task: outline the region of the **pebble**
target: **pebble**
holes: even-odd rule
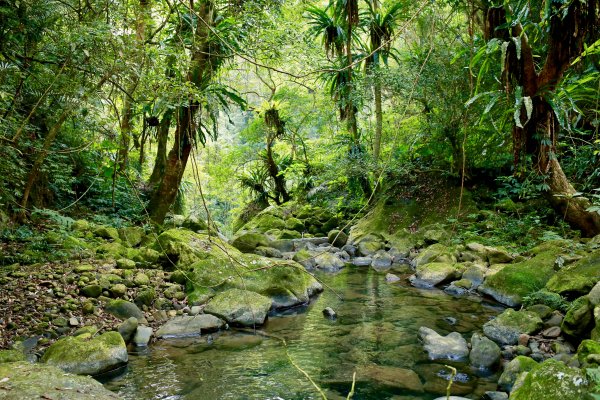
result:
[[[519,334],[518,343],[520,345],[527,346],[529,342],[530,338],[530,336],[526,334],[521,334],[520,336]]]
[[[337,317],[337,315],[335,311],[330,307],[326,307],[322,312],[324,316],[330,319],[336,319]]]
[[[69,320],[69,325],[72,326],[79,326],[79,320],[75,317],[71,317]]]

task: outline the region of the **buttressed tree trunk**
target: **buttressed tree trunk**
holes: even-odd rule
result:
[[[163,173],[151,194],[148,209],[150,217],[154,223],[162,224],[167,213],[174,202],[197,134],[197,126],[195,119],[200,105],[195,101],[190,101],[189,103],[179,106],[177,112],[177,122],[173,146],[166,159]],[[217,69],[221,55],[214,52],[211,43],[213,39],[211,28],[214,24],[215,16],[214,4],[208,0],[197,1],[194,12],[198,15],[195,37],[196,44],[191,57],[187,80],[199,89],[204,89],[213,76]]]
[[[547,55],[542,68],[537,67],[527,36],[520,24],[513,25],[510,29],[498,28],[506,23],[506,10],[501,7],[489,9],[487,15],[486,36],[499,38],[509,42],[505,62],[505,75],[506,89],[511,91],[518,86],[522,87],[523,97],[531,99],[531,114],[528,120],[525,104],[521,111],[521,128],[515,124],[513,128],[513,148],[516,166],[521,163],[525,154],[533,156],[534,168],[544,178],[548,188],[546,196],[551,205],[571,226],[582,231],[585,236],[593,236],[600,233],[600,215],[586,210],[591,205],[588,199],[576,196],[576,191],[563,171],[557,158],[556,150],[557,138],[560,128],[551,105],[547,100],[563,77],[564,73],[570,66],[572,59],[581,53],[584,41],[597,34],[597,28],[599,0],[573,0],[568,7],[565,15],[562,11],[550,17],[547,44]],[[515,44],[515,40],[520,42],[520,53]]]

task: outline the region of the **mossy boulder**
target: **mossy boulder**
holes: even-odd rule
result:
[[[234,259],[241,261],[242,265],[237,264],[228,257],[214,255],[208,259],[199,261],[192,265],[187,286],[190,300],[200,302],[207,299],[219,291],[234,288],[249,290],[271,298],[274,308],[284,308],[309,302],[310,297],[322,290],[321,286],[312,276],[305,272],[304,267],[292,261],[286,260],[273,260],[251,254],[242,254],[231,248],[230,253]]]
[[[580,369],[572,368],[561,362],[553,359],[549,359],[531,369],[524,379],[521,385],[512,392],[511,391],[510,400],[584,400],[588,392],[588,381],[584,373]]]
[[[316,266],[315,257],[318,252],[312,252],[306,249],[302,249],[294,254],[292,260],[299,263],[307,269],[312,269]]]
[[[25,361],[26,358],[24,353],[22,351],[14,349],[2,349],[4,350],[0,350],[0,364],[3,363],[15,362],[20,361]]]
[[[91,377],[87,376],[82,376],[66,373],[61,369],[54,366],[42,364],[33,364],[25,362],[13,362],[0,365],[0,376],[2,380],[2,386],[0,390],[0,399],[49,399],[72,400],[116,400],[120,397],[107,389],[100,383]]]
[[[262,233],[254,232],[245,232],[238,235],[236,235],[231,242],[231,245],[243,252],[248,253],[252,252],[258,247],[268,247],[269,241],[266,236]]]
[[[84,240],[77,238],[73,236],[66,236],[62,241],[61,245],[63,249],[68,250],[82,250],[87,249],[90,247]]]
[[[89,285],[82,287],[79,291],[82,296],[96,298],[100,296],[102,292],[102,287],[99,285],[95,284],[93,285]]]
[[[123,257],[128,257],[128,249],[120,243],[116,242],[110,242],[102,244],[96,248],[96,254],[105,258],[109,258],[116,259]]]
[[[291,217],[286,220],[285,221],[285,227],[286,229],[295,231],[302,232],[306,229],[305,228],[304,222],[299,219],[294,217]]]
[[[121,335],[115,331],[105,333],[95,338],[87,340],[76,337],[67,337],[59,340],[50,346],[46,351],[41,359],[41,362],[61,368],[63,371],[80,375],[96,375],[104,373],[126,364],[128,360],[126,345]]]
[[[249,326],[262,325],[266,319],[268,311],[271,307],[272,303],[271,299],[251,291],[236,289],[229,289],[216,295],[209,301],[204,310],[205,313],[214,315],[224,320],[233,325]]]
[[[189,215],[185,220],[181,226],[194,232],[205,231],[209,229],[208,224],[204,220],[199,217],[195,215]]]
[[[455,263],[436,262],[416,266],[416,277],[421,281],[433,286],[456,279],[460,278],[464,269],[464,265]]]
[[[172,263],[182,267],[187,267],[199,260],[211,257],[211,252],[218,247],[210,242],[208,235],[196,233],[186,229],[171,229],[162,233],[159,237],[155,246],[155,250],[161,253],[161,261],[168,267],[173,267]]]
[[[518,263],[510,264],[504,267],[496,273],[488,277],[483,284],[477,289],[482,293],[491,296],[497,301],[509,306],[514,307],[521,305],[524,297],[543,288],[555,273],[554,265],[557,257],[563,250],[557,246],[553,246],[544,251],[539,252],[531,258]]]
[[[121,258],[117,260],[116,263],[117,268],[122,269],[135,269],[136,265],[134,261],[126,258]]]
[[[538,365],[536,361],[528,357],[524,356],[517,356],[506,365],[498,381],[498,385],[501,390],[509,392],[511,391],[519,375],[524,372],[528,372]]]
[[[80,220],[76,220],[71,226],[72,231],[84,232],[90,230],[91,226],[89,222],[87,220],[79,219]]]
[[[119,238],[119,233],[117,229],[113,227],[101,225],[96,227],[93,231],[94,235],[103,239],[112,240],[118,240]]]
[[[130,247],[135,247],[139,245],[142,241],[145,235],[145,230],[141,227],[126,227],[119,230],[119,236],[122,241],[122,243]]]
[[[546,288],[550,291],[555,292],[567,297],[572,298],[588,294],[591,290],[600,280],[600,250],[596,250],[573,264],[563,268],[547,282]]]
[[[440,243],[436,243],[428,247],[419,253],[417,257],[412,261],[415,266],[436,262],[441,263],[453,263],[457,262],[453,249],[452,249]]]
[[[273,208],[270,207],[264,210],[251,220],[242,227],[241,231],[252,231],[265,232],[272,229],[285,229],[286,225],[282,215],[274,215]]]
[[[594,321],[593,318],[593,307],[587,296],[582,296],[574,301],[571,305],[562,322],[561,328],[564,333],[574,338],[578,338],[583,336],[591,330]]]
[[[159,261],[161,253],[158,251],[151,248],[144,247],[140,247],[137,254],[133,257],[133,261],[141,263],[141,264],[150,265],[156,264]]]
[[[335,229],[337,230],[332,230],[328,233],[327,238],[328,236],[328,242],[334,246],[340,248],[346,244],[348,240],[348,236],[342,231]]]
[[[496,343],[484,336],[478,333],[473,333],[471,340],[471,350],[469,357],[472,367],[479,369],[487,369],[492,367],[500,361],[501,352],[500,348]]]
[[[537,314],[529,311],[516,311],[512,309],[507,309],[494,319],[484,324],[483,331],[487,337],[502,345],[512,345],[517,344],[520,334],[531,334],[537,332],[543,327],[543,323]]]
[[[591,364],[598,364],[600,359],[600,341],[586,339],[581,342],[577,350],[577,356],[579,361],[581,365],[585,366]],[[587,358],[591,355],[595,355],[593,358]]]

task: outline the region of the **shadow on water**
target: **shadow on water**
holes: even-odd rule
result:
[[[350,390],[353,372],[357,371],[355,399],[433,399],[445,393],[449,375],[444,363],[458,368],[458,378],[453,384],[452,394],[476,398],[486,391],[495,389],[498,374],[490,372],[480,373],[471,369],[466,363],[428,360],[417,338],[418,327],[427,326],[443,334],[456,330],[467,338],[491,317],[499,313],[502,309],[477,297],[453,298],[438,290],[417,289],[403,284],[388,284],[383,275],[366,268],[351,268],[334,275],[319,275],[321,279],[340,294],[343,300],[330,291],[324,293],[309,305],[272,315],[262,330],[272,337],[244,332],[228,331],[200,337],[157,342],[149,350],[131,354],[126,372],[105,382],[106,387],[127,399],[317,399],[321,397],[307,379],[289,363],[282,342],[274,337],[286,338],[289,352],[294,361],[320,385],[331,400],[345,398]],[[336,320],[325,319],[321,311],[329,305],[339,314]]]

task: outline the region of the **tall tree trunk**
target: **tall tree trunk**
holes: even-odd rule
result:
[[[173,114],[173,111],[169,109],[164,113],[158,128],[157,135],[157,150],[153,170],[149,178],[147,185],[150,190],[153,190],[159,183],[165,171],[167,160],[167,147],[169,132]]]
[[[166,215],[176,198],[177,194],[192,148],[193,143],[192,136],[196,130],[194,120],[194,115],[197,109],[197,105],[192,106],[180,107],[175,134],[173,146],[165,160],[164,171],[156,188],[153,192],[148,205],[149,214],[152,221],[159,224],[163,222]]]
[[[139,7],[136,7],[135,37],[135,41],[133,54],[136,60],[138,70],[132,69],[128,77],[127,93],[124,94],[123,105],[121,114],[120,131],[121,136],[119,154],[119,171],[124,172],[129,162],[129,149],[131,142],[133,132],[132,123],[134,104],[132,97],[139,83],[143,64],[144,53],[143,48],[147,22],[147,12],[148,0],[139,0]],[[136,147],[140,146],[136,137],[135,141]]]
[[[159,181],[151,195],[148,207],[150,216],[153,222],[162,224],[167,213],[175,200],[197,132],[197,127],[195,123],[195,118],[200,104],[194,101],[179,107],[177,124],[174,143],[167,157],[163,174],[159,177]],[[198,17],[198,24],[195,34],[196,45],[192,52],[187,78],[188,81],[201,90],[207,86],[216,71],[222,55],[215,53],[211,43],[213,39],[211,27],[214,23],[215,17],[214,4],[209,0],[203,0],[195,4]],[[194,6],[192,1],[190,7]]]
[[[379,81],[379,77],[375,76],[374,92],[376,125],[375,135],[373,145],[373,156],[375,163],[378,163],[380,156],[380,152],[382,137],[382,121],[383,117],[382,110],[382,91],[381,84]]]
[[[513,148],[516,164],[521,163],[523,154],[533,155],[534,167],[545,180],[548,189],[545,195],[552,207],[573,227],[581,230],[585,236],[593,236],[600,233],[600,214],[586,210],[591,205],[588,199],[575,196],[576,191],[562,169],[556,154],[556,143],[560,127],[551,106],[547,100],[560,82],[572,59],[581,53],[584,40],[590,35],[596,34],[599,0],[573,0],[561,14],[549,16],[547,52],[542,68],[539,72],[526,34],[520,24],[512,25],[510,31],[506,28],[506,11],[503,7],[491,8],[487,11],[486,36],[500,38],[509,42],[505,60],[506,89],[511,90],[516,86],[523,87],[523,97],[529,97],[532,103],[532,113],[528,122],[525,117],[526,113],[525,106],[521,111],[521,127],[514,125],[513,130]],[[520,50],[515,47],[515,40],[520,40]]]

